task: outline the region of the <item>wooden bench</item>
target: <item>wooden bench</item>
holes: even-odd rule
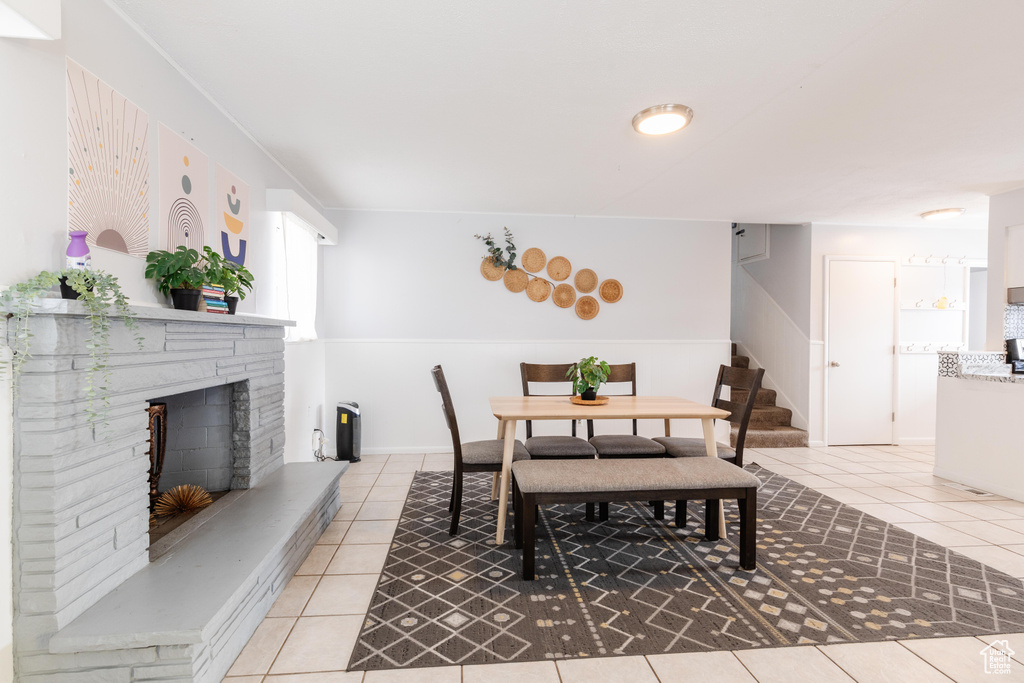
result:
[[[720,540],[719,509],[721,500],[737,499],[740,505],[740,567],[745,570],[754,570],[756,566],[755,536],[757,476],[722,460],[706,457],[678,459],[547,460],[525,460],[514,462],[512,468],[515,501],[514,534],[515,547],[523,549],[523,580],[534,580],[536,506],[543,504],[603,503],[660,500],[676,500],[676,526],[685,527],[686,500],[706,500],[705,535],[708,540]]]

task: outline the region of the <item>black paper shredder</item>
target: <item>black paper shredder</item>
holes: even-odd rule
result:
[[[337,403],[336,441],[337,449],[337,461],[360,462],[361,439],[360,432],[360,410],[357,402],[346,401]]]

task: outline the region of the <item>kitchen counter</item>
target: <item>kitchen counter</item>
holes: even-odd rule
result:
[[[935,475],[985,491],[1024,501],[1024,443],[1018,430],[1024,407],[1024,375],[1012,375],[1003,353],[996,352],[939,353],[939,362],[936,425]]]

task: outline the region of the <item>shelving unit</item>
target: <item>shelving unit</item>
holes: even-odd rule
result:
[[[940,351],[967,350],[969,329],[970,263],[966,257],[940,256],[929,255],[924,257],[913,256],[901,261],[900,278],[900,336],[899,350],[901,354],[936,354]]]

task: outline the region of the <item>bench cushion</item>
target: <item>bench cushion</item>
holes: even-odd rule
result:
[[[598,435],[589,440],[596,449],[599,457],[610,456],[657,456],[665,453],[665,447],[648,438],[629,434]]]
[[[706,443],[702,438],[656,437],[653,440],[664,446],[668,455],[674,457],[707,457]],[[736,453],[733,448],[725,444],[717,443],[718,457],[722,458],[735,459]]]
[[[487,464],[501,464],[503,457],[504,440],[498,439],[469,442],[461,444],[463,463],[468,464],[480,465]],[[521,441],[516,439],[513,454],[513,461],[529,459],[530,455]]]
[[[684,489],[737,488],[757,488],[760,482],[755,475],[724,461],[705,457],[680,459],[546,460],[528,460],[513,463],[512,470],[518,486],[525,493],[579,493],[613,491],[651,492]]]
[[[598,451],[586,440],[578,437],[568,436],[540,436],[527,439],[524,445],[532,457],[559,457],[582,458],[593,458]]]

